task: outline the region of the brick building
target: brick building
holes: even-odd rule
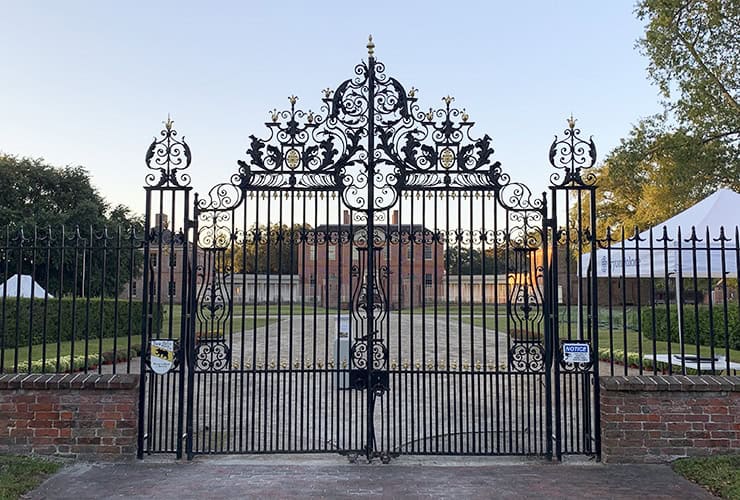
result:
[[[184,236],[169,229],[169,222],[167,214],[155,214],[155,223],[151,230],[152,241],[149,251],[149,260],[150,274],[149,293],[159,302],[169,302],[171,298],[174,303],[181,304],[183,299],[183,291],[184,265],[190,256],[186,256],[183,241]],[[144,291],[143,268],[138,276],[133,278],[123,288],[118,297],[140,301],[143,299]],[[192,252],[192,248],[188,247],[188,253]]]
[[[439,298],[443,297],[444,263],[444,242],[431,242],[432,231],[420,224],[399,224],[398,212],[394,210],[390,224],[378,224],[377,229],[388,233],[388,239],[376,253],[376,263],[379,269],[387,267],[389,273],[384,282],[390,308],[395,309],[416,306],[433,301],[436,293]],[[367,251],[349,242],[367,230],[364,225],[350,224],[350,213],[345,211],[342,224],[321,225],[312,230],[316,238],[310,237],[308,243],[301,243],[298,252],[298,265],[299,285],[306,300],[315,300],[317,305],[332,307],[347,307],[351,299],[351,294],[359,277],[352,275],[352,268],[359,272],[363,268]],[[326,236],[350,235],[350,239],[339,243],[340,238]],[[313,239],[325,239],[319,244],[313,243]],[[416,242],[410,243],[409,236]]]

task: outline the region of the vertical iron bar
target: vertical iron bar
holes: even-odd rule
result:
[[[600,390],[598,352],[599,348],[598,313],[598,300],[597,273],[592,271],[591,276],[592,289],[591,290],[592,324],[593,332],[591,337],[594,360],[593,367],[593,387],[594,399],[593,403],[594,427],[594,442],[597,461],[601,461]],[[595,188],[589,189],[590,199],[589,205],[590,209],[591,241],[591,262],[596,263],[597,241],[596,192]]]
[[[375,195],[374,191],[375,173],[374,143],[375,127],[375,57],[370,53],[368,60],[368,150],[367,161],[368,171],[367,175],[368,183],[367,212],[368,249],[367,282],[367,361],[366,428],[366,456],[370,461],[374,445],[374,396],[372,387],[373,371],[374,327],[374,307],[375,299],[374,294],[376,266],[374,253],[375,241]]]

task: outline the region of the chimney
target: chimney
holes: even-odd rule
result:
[[[165,214],[160,213],[155,215],[155,228],[160,230],[164,229],[168,229],[168,216]]]
[[[344,210],[343,215],[343,224],[348,225],[350,224],[350,214],[348,210]]]
[[[392,223],[393,225],[397,225],[398,223],[398,210],[394,210],[392,214]]]

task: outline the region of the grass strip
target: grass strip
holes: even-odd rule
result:
[[[24,494],[33,489],[43,482],[48,476],[56,472],[62,464],[40,458],[9,455],[0,455],[0,500],[15,500],[20,498]]]
[[[687,479],[700,485],[721,498],[736,500],[740,499],[740,454],[736,455],[688,458],[676,460],[673,464],[673,469]]]

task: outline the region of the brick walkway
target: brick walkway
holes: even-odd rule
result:
[[[293,498],[455,498],[565,498],[632,499],[640,497],[654,499],[709,499],[714,498],[701,488],[674,474],[667,465],[640,465],[564,464],[519,460],[474,460],[402,457],[390,465],[372,464],[348,464],[342,457],[244,458],[240,457],[200,458],[192,462],[146,461],[123,464],[74,464],[64,469],[28,496],[33,499],[70,499],[79,500],[105,498],[207,499],[250,498],[288,499]]]

